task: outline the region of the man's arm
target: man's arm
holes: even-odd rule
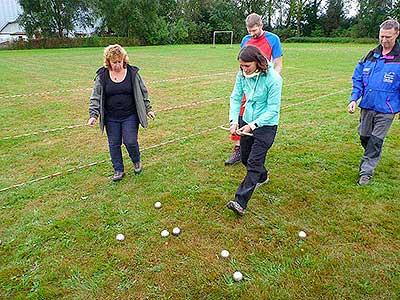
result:
[[[279,57],[275,59],[273,59],[273,62],[275,71],[277,71],[281,76],[283,65],[283,60],[281,55],[280,57]]]

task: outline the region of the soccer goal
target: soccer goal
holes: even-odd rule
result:
[[[233,31],[214,31],[213,34],[213,42],[212,47],[215,47],[216,39],[216,35],[219,34],[224,34],[229,33],[230,35],[230,47],[232,47],[233,41]]]

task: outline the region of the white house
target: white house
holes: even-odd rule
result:
[[[7,41],[14,40],[21,40],[19,39],[27,40],[27,36],[25,31],[23,27],[18,24],[18,16],[23,12],[22,8],[19,4],[19,0],[0,0],[0,44]],[[68,35],[71,37],[78,36],[84,36],[91,35],[95,31],[95,27],[83,28],[75,25],[74,33]]]
[[[27,37],[23,27],[22,27],[15,21],[14,21],[6,23],[3,27],[0,27],[0,43],[5,41],[14,40],[19,40],[24,39],[22,40],[27,40]]]
[[[17,20],[18,16],[22,13],[22,9],[17,0],[0,0],[0,43],[5,41],[23,39],[27,39],[27,37],[24,29],[18,24]]]

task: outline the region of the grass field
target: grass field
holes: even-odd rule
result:
[[[371,186],[357,186],[359,160],[362,153],[357,134],[358,114],[350,115],[345,111],[351,88],[351,76],[356,63],[373,45],[284,44],[284,83],[280,124],[276,141],[266,158],[271,181],[254,193],[246,215],[241,219],[225,208],[245,174],[244,166],[225,167],[223,163],[232,150],[227,132],[217,128],[227,123],[229,98],[238,66],[236,59],[238,46],[211,48],[207,45],[127,48],[131,62],[137,66],[148,87],[157,118],[148,129],[139,131],[144,173],[134,177],[131,164],[125,160],[129,172],[121,183],[113,183],[106,138],[95,128],[86,127],[88,101],[95,71],[102,63],[102,48],[17,51],[0,51],[0,149],[1,153],[0,206],[0,299],[391,299],[400,299],[400,121],[396,119],[385,142],[382,158]],[[183,230],[179,237],[161,238],[160,232],[177,226]],[[233,282],[232,275],[237,269],[245,275],[241,283]],[[227,260],[219,257],[222,248],[232,253]],[[116,233],[126,234],[123,243],[115,240]],[[298,237],[300,229],[309,233],[305,240]],[[160,200],[164,206],[158,211],[152,205]]]

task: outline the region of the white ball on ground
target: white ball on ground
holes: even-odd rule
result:
[[[156,202],[154,205],[155,208],[158,209],[162,207],[162,206],[161,202]]]
[[[124,235],[120,233],[121,234],[117,234],[116,236],[116,240],[121,241],[122,241],[126,238],[125,237]]]
[[[243,278],[243,276],[241,272],[237,271],[235,273],[234,271],[233,278],[236,282],[237,282],[241,281]]]
[[[175,227],[174,229],[173,227],[172,233],[173,235],[178,236],[181,232],[180,228],[179,227]]]
[[[298,235],[300,238],[304,238],[308,236],[307,235],[306,232],[302,231],[299,231]]]
[[[229,255],[229,251],[225,250],[222,250],[220,254],[222,256],[220,257],[227,258]]]
[[[161,236],[164,237],[168,237],[169,235],[169,234],[168,230],[164,230],[161,232]]]

